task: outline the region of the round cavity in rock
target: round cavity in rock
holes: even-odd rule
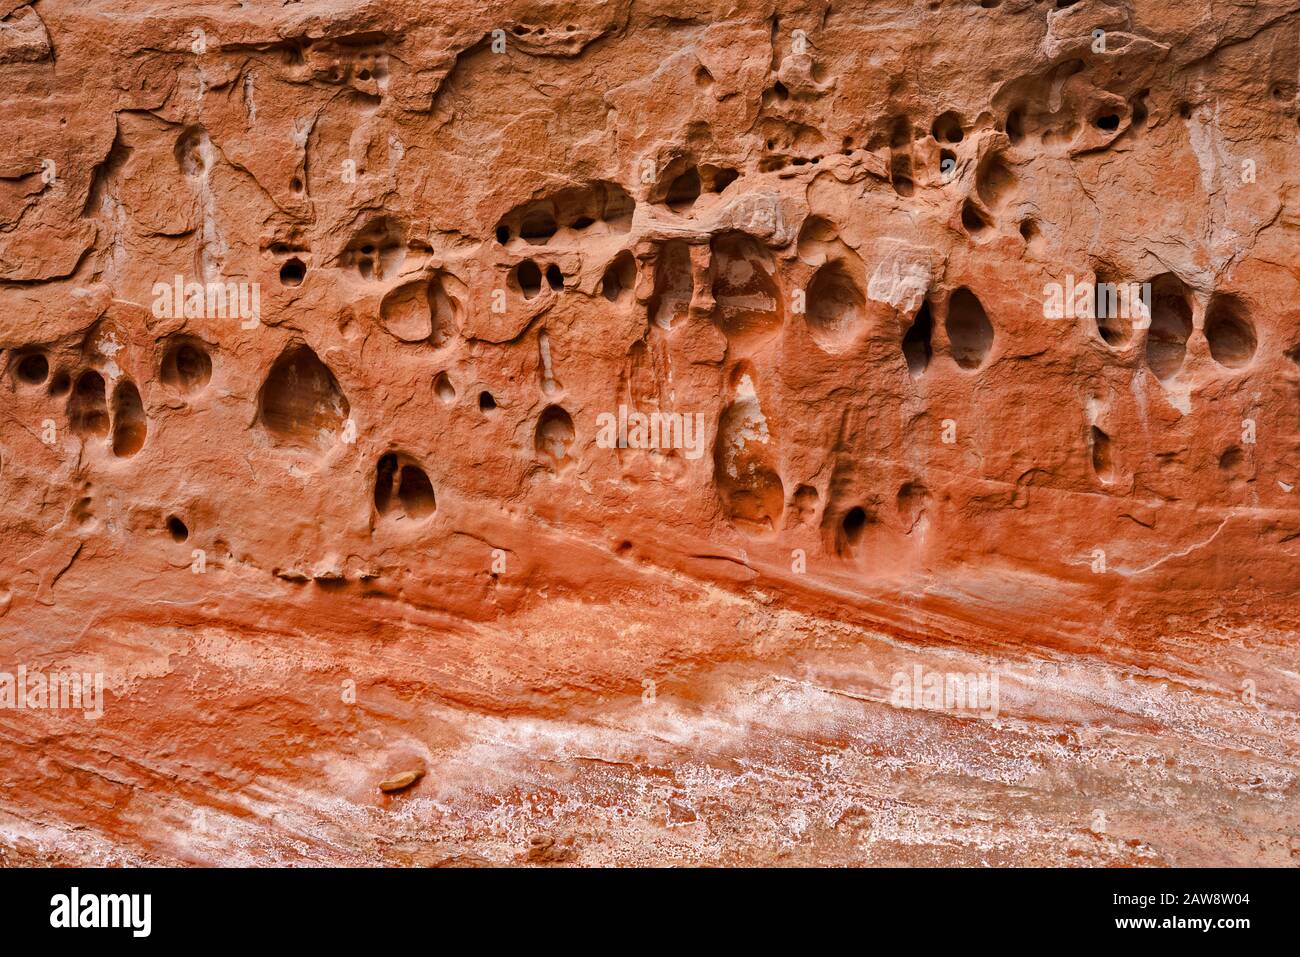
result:
[[[71,387],[71,378],[69,373],[65,370],[60,370],[51,380],[48,389],[48,394],[55,397],[62,396],[68,393]]]
[[[955,144],[961,142],[964,137],[963,123],[959,114],[954,111],[948,111],[935,118],[931,131],[935,140],[941,143]]]
[[[482,391],[479,396],[478,403],[480,411],[484,414],[491,414],[499,407],[493,395],[487,391]]]
[[[183,392],[190,393],[196,392],[203,388],[211,378],[212,368],[211,359],[205,347],[199,341],[187,338],[177,340],[169,344],[163,356],[160,375],[163,382]]]
[[[522,293],[525,299],[532,299],[541,291],[542,273],[537,263],[532,260],[525,260],[516,266],[513,273],[514,284]]]
[[[1146,340],[1146,356],[1148,365],[1157,378],[1163,381],[1175,375],[1181,367],[1185,357],[1187,341],[1192,331],[1192,312],[1186,287],[1175,275],[1166,273],[1151,281],[1151,317]]]
[[[166,523],[167,529],[170,536],[174,541],[179,543],[187,540],[189,536],[189,530],[186,524],[177,516],[172,515],[167,518]]]
[[[1253,325],[1248,317],[1245,304],[1234,295],[1217,293],[1212,297],[1206,313],[1205,334],[1212,357],[1220,364],[1229,368],[1240,368],[1248,365],[1257,348],[1257,340]]]
[[[575,430],[571,416],[561,406],[553,405],[545,409],[539,419],[535,433],[535,449],[539,459],[558,470],[570,461],[568,452],[574,440]]]
[[[306,267],[300,258],[294,257],[282,264],[279,273],[280,280],[283,285],[290,287],[298,287],[305,279]]]
[[[27,385],[39,385],[45,382],[49,374],[49,365],[47,357],[42,352],[32,352],[20,357],[16,363],[15,374],[19,381]]]
[[[949,301],[945,325],[953,358],[962,369],[972,370],[979,368],[986,359],[994,340],[994,330],[980,301],[970,290],[963,287],[955,291]]]

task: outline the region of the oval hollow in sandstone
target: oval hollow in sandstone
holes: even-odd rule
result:
[[[535,448],[538,459],[557,471],[561,470],[572,461],[568,453],[575,439],[575,429],[571,416],[559,405],[551,405],[544,410],[539,418],[535,432]]]
[[[20,354],[14,365],[14,373],[19,382],[26,385],[39,385],[45,382],[49,374],[49,362],[44,353],[38,351]]]
[[[746,234],[732,232],[715,239],[713,245],[713,295],[716,305],[716,322],[731,343],[747,348],[754,348],[778,333],[783,321],[783,305],[769,256],[759,243]]]
[[[819,347],[830,353],[841,352],[855,341],[864,328],[865,297],[843,263],[839,261],[832,261],[819,269],[809,284],[806,295],[806,319],[810,334]]]
[[[83,437],[106,437],[109,432],[109,419],[106,395],[106,386],[103,378],[97,371],[87,370],[80,375],[68,400],[67,410],[71,431]]]
[[[142,401],[138,390],[134,384],[128,380],[122,380],[115,389],[113,398],[112,435],[112,447],[114,455],[118,457],[130,457],[139,452],[144,445],[147,433],[147,426]]]
[[[737,527],[753,532],[764,533],[776,530],[784,510],[784,485],[774,465],[775,451],[766,420],[759,403],[751,372],[743,367],[734,374],[733,399],[721,415],[714,453],[715,483],[726,513]]]
[[[1146,352],[1147,364],[1159,380],[1165,381],[1173,377],[1182,366],[1186,352],[1186,343],[1192,332],[1192,311],[1186,287],[1176,276],[1168,272],[1151,281],[1151,316],[1146,339]]]
[[[450,404],[454,402],[457,394],[455,389],[449,377],[446,372],[439,372],[433,381],[435,392],[440,400],[445,404]]]
[[[986,360],[994,340],[994,330],[980,301],[969,289],[962,287],[955,291],[949,299],[945,324],[953,359],[962,369],[977,370]]]
[[[164,383],[184,393],[193,393],[202,389],[210,381],[212,370],[212,362],[206,347],[196,339],[181,337],[170,342],[164,352],[160,372],[160,378]]]
[[[609,302],[618,302],[634,289],[636,278],[636,265],[635,260],[629,251],[625,250],[618,254],[607,267],[601,282],[601,293]]]
[[[349,416],[349,404],[332,372],[306,344],[298,344],[287,348],[274,363],[259,392],[257,420],[276,444],[297,448],[322,450],[331,446]]]
[[[1246,306],[1242,300],[1231,294],[1215,293],[1210,300],[1205,319],[1205,334],[1211,355],[1219,364],[1229,368],[1241,368],[1248,365],[1257,348],[1257,340],[1253,325],[1248,317]]]
[[[415,343],[431,339],[434,327],[434,309],[428,281],[416,281],[398,287],[387,294],[380,304],[380,321],[385,330],[402,342]]]
[[[914,379],[919,378],[927,369],[932,357],[933,320],[927,298],[922,304],[914,320],[902,339],[902,350],[908,369],[909,375]]]

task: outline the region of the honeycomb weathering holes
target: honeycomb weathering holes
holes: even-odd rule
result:
[[[450,404],[454,402],[457,393],[449,377],[446,372],[439,372],[434,380],[434,389],[439,399],[445,404]]]
[[[447,291],[443,276],[434,277],[404,284],[389,292],[380,303],[380,321],[386,331],[402,342],[411,343],[427,342],[437,348],[447,343],[452,337],[456,324],[457,301]]]
[[[542,271],[536,262],[530,259],[522,262],[515,266],[511,274],[512,284],[521,291],[525,299],[530,299],[535,297],[540,293],[542,284]]]
[[[293,447],[323,449],[332,444],[348,417],[349,405],[333,374],[308,346],[301,344],[286,349],[274,363],[259,393],[258,420],[277,444]]]

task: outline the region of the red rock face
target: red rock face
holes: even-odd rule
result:
[[[10,863],[445,864],[1293,864],[1300,856],[1296,721],[1300,507],[1300,129],[1296,121],[1300,16],[1276,0],[1246,6],[1010,0],[756,5],[502,3],[155,7],[11,2],[0,4],[3,126],[0,175],[0,849]]]

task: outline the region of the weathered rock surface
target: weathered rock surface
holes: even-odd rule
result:
[[[418,2],[154,3],[0,3],[0,673],[102,675],[102,716],[15,699],[0,709],[0,850],[8,863],[741,864],[1284,864],[1300,861],[1300,605],[1300,2],[930,0],[707,3]],[[991,707],[900,708],[899,690],[939,674],[997,681]],[[1120,298],[1096,318],[1094,283],[1150,285],[1147,307]]]

